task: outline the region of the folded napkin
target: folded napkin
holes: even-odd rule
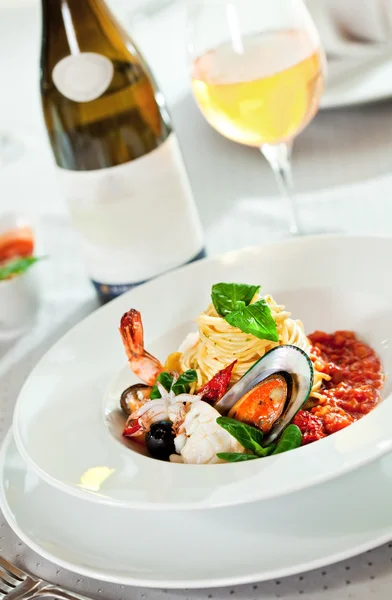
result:
[[[320,33],[325,48],[329,57],[370,57],[389,50],[392,55],[392,0],[305,0]]]

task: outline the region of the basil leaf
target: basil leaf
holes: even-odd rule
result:
[[[169,392],[171,388],[173,381],[173,377],[167,372],[163,372],[158,375],[156,382],[157,381],[158,382]],[[155,383],[151,390],[150,395],[150,399],[152,400],[161,398],[161,394],[156,384]]]
[[[265,452],[264,456],[269,456],[273,454],[275,450],[277,445],[276,443],[273,443],[269,445],[268,446],[263,448]]]
[[[272,446],[262,447],[260,451],[257,452],[257,456],[261,458],[264,457],[271,455],[275,448],[275,445],[270,445]]]
[[[212,290],[211,295],[213,304],[218,314],[223,317],[234,311],[239,310],[248,306],[255,295],[259,290],[261,286],[231,283],[219,283],[212,286]]]
[[[157,378],[157,380],[168,392],[172,389],[175,395],[189,392],[190,384],[197,380],[197,375],[196,371],[190,369],[183,373],[173,385],[173,377],[167,372],[161,372]],[[155,383],[151,390],[150,395],[150,399],[158,399],[162,397],[159,391],[158,387]]]
[[[171,388],[175,395],[178,395],[184,393],[188,393],[191,385],[193,382],[197,381],[197,373],[194,369],[190,369],[181,374],[177,381],[173,384]]]
[[[230,313],[225,316],[225,319],[228,323],[246,333],[251,334],[258,338],[263,339],[270,340],[275,342],[279,341],[276,323],[272,316],[270,309],[265,299],[262,299],[242,309]]]
[[[222,452],[224,453],[217,453],[217,457],[220,459],[233,463],[246,461],[251,460],[259,458],[258,457],[252,454],[232,453],[228,453]]]
[[[18,258],[10,260],[0,267],[0,280],[5,280],[11,278],[11,277],[20,275],[24,273],[34,264],[40,260],[40,257],[26,257],[24,258]]]
[[[302,442],[302,434],[299,428],[295,425],[291,424],[284,430],[281,436],[276,445],[276,449],[272,452],[272,456],[300,447]]]
[[[229,433],[245,448],[252,451],[255,454],[262,456],[264,455],[264,449],[262,446],[263,434],[259,429],[228,417],[218,417],[216,422]]]

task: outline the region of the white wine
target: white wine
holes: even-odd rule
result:
[[[45,121],[60,179],[75,228],[80,232],[91,278],[101,298],[106,301],[142,282],[175,267],[199,258],[204,254],[202,229],[176,138],[173,132],[164,99],[143,59],[132,41],[112,15],[103,0],[42,0],[43,27],[41,57],[41,94]]]
[[[276,144],[290,142],[313,118],[318,109],[319,102],[323,89],[323,59],[319,48],[315,47],[313,40],[304,30],[287,30],[265,34],[246,36],[242,39],[244,53],[234,54],[230,43],[225,43],[198,58],[193,65],[192,78],[193,91],[198,105],[206,118],[213,127],[226,137],[240,143],[260,148],[264,144]]]

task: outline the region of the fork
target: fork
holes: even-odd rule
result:
[[[58,586],[46,583],[44,580],[37,578],[23,571],[2,557],[0,555],[0,600],[28,600],[51,597],[61,600],[91,600],[91,598],[68,591]]]

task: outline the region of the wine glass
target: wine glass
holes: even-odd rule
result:
[[[323,89],[325,66],[325,60],[317,31],[303,0],[193,0],[189,12],[189,51],[193,92],[197,103],[206,120],[225,137],[245,145],[259,148],[273,169],[282,197],[286,200],[289,216],[289,230],[292,235],[303,235],[299,220],[297,204],[293,189],[291,170],[291,151],[294,138],[306,127],[316,114]]]

